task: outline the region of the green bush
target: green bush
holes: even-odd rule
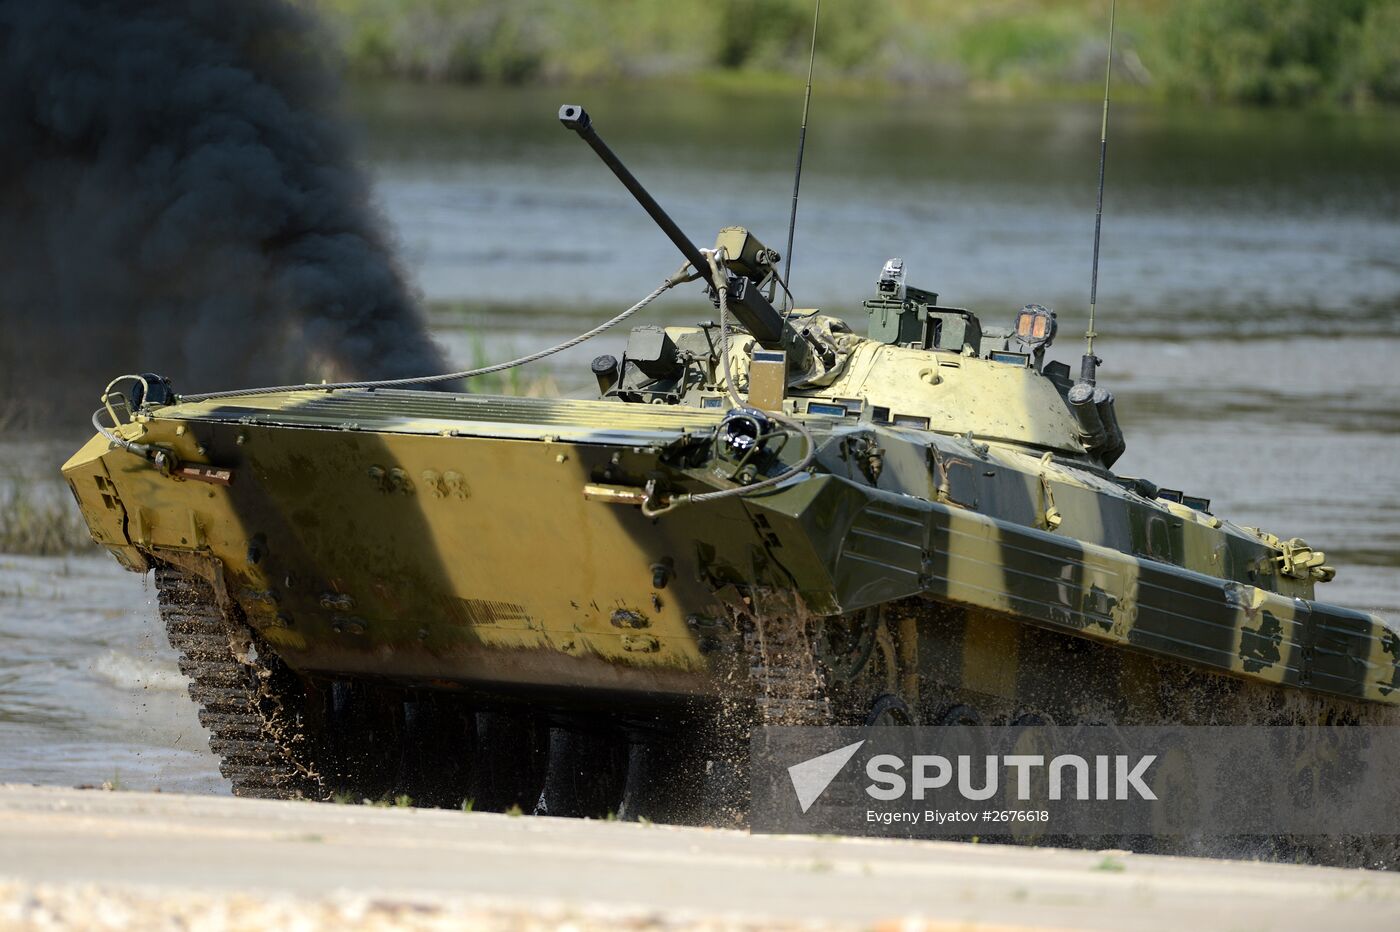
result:
[[[1157,55],[1168,91],[1178,97],[1267,105],[1296,105],[1326,101],[1356,103],[1374,100],[1400,103],[1400,0],[1182,0],[1165,19]]]
[[[368,76],[399,76],[432,81],[493,82],[518,82],[538,76],[548,52],[539,27],[540,17],[531,13],[536,4],[503,0],[312,0],[311,5],[326,13],[353,72]]]
[[[958,32],[953,48],[956,59],[972,78],[987,81],[1002,81],[1060,75],[1069,68],[1077,51],[1088,35],[1084,23],[1076,17],[1064,15],[1063,11],[1048,11],[1039,15],[1007,16],[987,16],[969,24]]]
[[[1345,24],[1341,33],[1341,44],[1347,50],[1334,74],[1334,95],[1355,104],[1364,104],[1372,102],[1400,103],[1400,2],[1391,0],[1383,3],[1372,3],[1361,21]]]

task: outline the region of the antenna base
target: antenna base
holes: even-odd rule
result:
[[[1091,353],[1085,353],[1081,360],[1081,369],[1079,381],[1091,385],[1096,384],[1096,375],[1097,367],[1102,363],[1102,359]]]

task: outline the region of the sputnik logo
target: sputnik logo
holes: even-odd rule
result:
[[[804,761],[789,767],[788,772],[802,811],[804,815],[820,797],[840,772],[864,744],[865,739],[830,752]]]

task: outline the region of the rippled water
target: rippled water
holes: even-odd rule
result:
[[[1112,128],[1100,292],[1102,380],[1117,393],[1130,448],[1119,469],[1214,499],[1216,513],[1324,547],[1341,569],[1322,597],[1400,617],[1400,376],[1400,115],[1345,116],[1117,107]],[[669,89],[480,91],[380,87],[355,99],[385,210],[433,311],[436,331],[458,361],[503,358],[579,332],[648,292],[680,259],[588,149],[554,120],[560,102],[585,103],[604,136],[681,225],[703,246],[720,226],[743,223],[779,249],[786,237],[796,101]],[[793,279],[799,302],[861,319],[860,303],[886,257],[905,257],[911,281],[1000,324],[1030,300],[1060,311],[1059,358],[1077,360],[1088,288],[1099,112],[1096,104],[1018,104],[919,99],[824,99],[818,91],[809,145]],[[0,558],[0,779],[210,789],[222,787],[155,621],[150,588],[105,559]],[[557,358],[544,370],[566,394],[587,391],[586,360],[623,342],[621,333]],[[49,474],[62,459],[61,445],[7,446],[0,458],[25,475]],[[695,290],[659,301],[647,322],[688,322],[714,314]]]
[[[0,781],[36,782],[205,792],[226,791],[170,650],[156,621],[153,588],[137,577],[120,571],[109,558],[94,556],[58,559],[0,556]]]

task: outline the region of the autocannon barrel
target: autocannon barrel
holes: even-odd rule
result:
[[[782,316],[758,290],[744,281],[728,282],[714,281],[707,261],[700,251],[628,169],[595,130],[588,114],[582,106],[567,103],[559,109],[559,119],[565,127],[574,131],[592,148],[690,263],[716,288],[724,284],[730,288],[730,310],[760,344],[770,348],[787,348],[803,355],[804,346],[800,338],[795,338]]]

